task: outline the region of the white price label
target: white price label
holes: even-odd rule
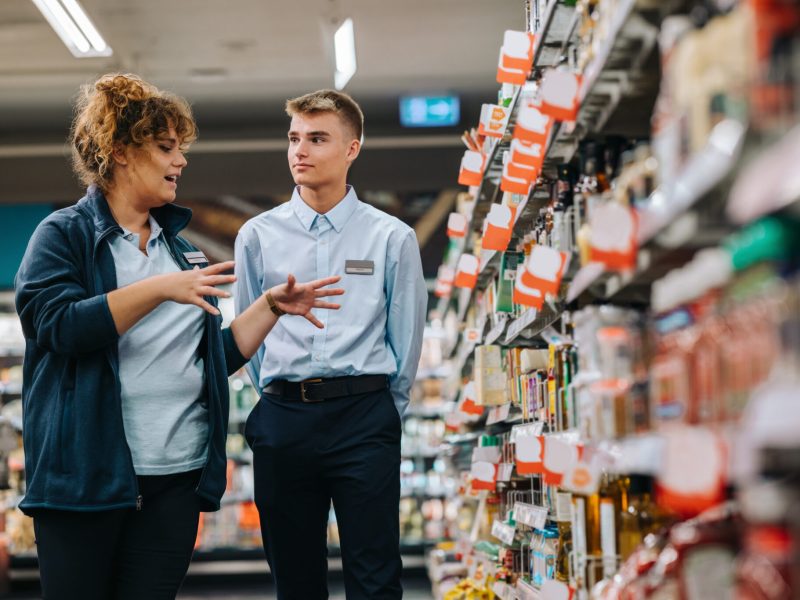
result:
[[[514,517],[516,522],[521,523],[533,528],[540,529],[544,529],[547,520],[548,512],[547,508],[526,503],[516,502],[514,508]]]
[[[560,581],[548,579],[543,582],[541,590],[541,596],[543,600],[570,600],[572,594],[568,585]]]
[[[484,447],[476,447],[473,449],[472,460],[473,463],[480,462],[486,462],[496,464],[500,462],[501,458],[501,451],[499,446],[488,446]]]
[[[529,436],[536,437],[541,435],[543,431],[544,425],[544,421],[537,421],[537,422],[514,425],[511,431],[510,440],[511,444],[515,442],[519,436]]]
[[[518,600],[541,600],[542,597],[540,591],[520,578],[517,582],[516,586],[517,596]]]
[[[510,463],[501,463],[498,468],[498,474],[497,481],[502,482],[506,482],[510,481],[513,470],[514,465]]]
[[[487,425],[491,425],[497,423],[505,421],[508,417],[511,408],[511,404],[507,403],[493,408],[489,411],[487,418]]]
[[[494,582],[494,584],[492,589],[496,597],[500,600],[516,600],[517,597],[514,588],[506,583],[501,581]]]
[[[513,543],[516,530],[516,528],[501,521],[495,520],[492,526],[492,535],[506,545],[509,546]]]

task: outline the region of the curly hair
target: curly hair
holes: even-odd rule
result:
[[[189,104],[181,97],[162,91],[133,74],[117,74],[105,74],[93,84],[83,86],[75,105],[75,113],[70,133],[73,170],[86,186],[94,184],[106,191],[113,178],[113,164],[112,155],[115,144],[131,145],[139,148],[169,131],[170,127],[174,128],[181,146],[186,147],[197,138],[197,128]]]
[[[297,114],[302,115],[330,112],[338,115],[349,128],[356,139],[362,139],[364,126],[364,115],[359,105],[347,94],[339,91],[324,89],[295,98],[286,101],[286,113],[290,118]]]

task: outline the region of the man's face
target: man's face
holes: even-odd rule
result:
[[[315,189],[329,185],[337,185],[346,181],[347,170],[358,154],[360,147],[360,142],[354,138],[352,132],[337,114],[330,112],[321,112],[310,114],[297,114],[292,117],[289,133],[288,161],[294,180],[297,185]]]

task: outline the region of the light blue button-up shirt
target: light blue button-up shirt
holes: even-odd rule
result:
[[[164,475],[189,471],[205,466],[208,442],[208,413],[204,401],[204,362],[198,351],[204,330],[205,319],[203,309],[193,305],[169,301],[161,304],[139,321],[119,338],[118,344],[123,424],[137,475]],[[139,235],[126,230],[108,238],[116,269],[117,284],[120,288],[154,275],[180,271],[163,238],[162,229],[150,215],[151,233],[146,245],[147,255],[139,250]]]
[[[326,327],[320,330],[300,316],[283,316],[247,366],[248,372],[256,387],[261,389],[274,379],[300,381],[313,378],[371,374],[390,375],[390,390],[401,415],[408,403],[420,356],[427,300],[418,244],[413,230],[399,220],[359,200],[353,188],[348,186],[346,197],[326,214],[320,215],[305,203],[296,187],[291,201],[253,218],[242,227],[237,238],[235,252],[237,280],[234,291],[237,315],[270,288],[285,281],[291,272],[301,283],[333,275],[341,275],[345,296],[329,298],[343,306],[337,311],[316,309],[312,312]],[[373,261],[373,274],[346,273],[345,264],[347,260]]]

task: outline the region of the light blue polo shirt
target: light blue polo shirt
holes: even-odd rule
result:
[[[202,308],[168,301],[161,304],[120,337],[118,344],[124,427],[137,475],[164,475],[184,472],[203,467],[206,461],[208,434],[208,418],[204,395],[204,362],[199,353],[205,319]],[[158,222],[150,215],[151,234],[147,244],[147,256],[139,250],[139,235],[123,229],[122,233],[109,237],[109,245],[114,258],[118,287],[121,288],[151,276],[181,270],[170,254]]]

